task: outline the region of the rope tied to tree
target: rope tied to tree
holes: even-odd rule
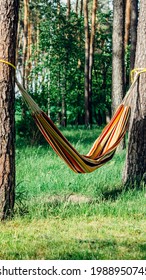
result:
[[[130,75],[132,85],[133,84],[139,75],[143,73],[146,73],[146,68],[133,68],[135,69],[131,70]]]
[[[0,62],[6,64],[10,66],[16,70],[16,66],[15,66],[11,63],[2,59],[0,59]]]

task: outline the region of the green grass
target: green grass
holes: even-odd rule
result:
[[[38,220],[34,219],[31,221],[18,219],[14,221],[10,221],[1,226],[1,230],[0,241],[2,250],[0,252],[0,258],[3,259],[84,259],[146,259],[146,241],[145,237],[146,229],[146,220],[142,218],[139,222],[134,219],[128,220],[122,218],[94,216],[87,217],[83,215],[79,217],[73,216],[75,217],[63,219],[61,217],[57,217]]]
[[[124,165],[125,155],[125,151],[121,153],[117,153],[113,159],[103,167],[92,173],[83,175],[73,173],[55,154],[50,147],[46,145],[33,147],[25,145],[20,138],[17,142],[16,159],[17,181],[16,194],[15,213],[12,220],[1,223],[0,246],[0,259],[146,259],[146,200],[145,189],[126,191],[122,185],[122,173]],[[79,130],[70,129],[63,132],[80,153],[87,153],[100,131],[95,129],[91,130],[77,129]]]

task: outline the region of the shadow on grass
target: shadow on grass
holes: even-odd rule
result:
[[[120,187],[118,188],[117,188],[113,190],[108,190],[103,192],[102,195],[102,199],[107,201],[108,200],[114,201],[118,199],[121,194],[125,193],[126,190],[128,193],[128,188],[127,190],[124,188]]]
[[[64,240],[51,238],[49,234],[40,235],[36,236],[35,241],[31,239],[33,239],[33,235],[30,236],[29,242],[25,244],[25,247],[21,241],[22,235],[19,236],[16,242],[15,246],[11,245],[8,250],[7,245],[4,251],[0,253],[0,257],[4,257],[1,259],[19,259],[17,260],[26,259],[30,259],[38,260],[36,259],[57,260],[129,260],[146,260],[146,243],[142,244],[139,242],[135,242],[135,240],[127,240],[126,237],[118,240],[115,239],[114,236],[105,237],[101,237],[93,239],[78,239],[74,238]]]
[[[123,241],[116,242],[115,240],[105,240],[97,239],[99,240],[94,239],[96,240],[79,240],[75,245],[74,249],[68,249],[68,252],[63,253],[59,253],[59,259],[64,260],[115,260],[130,259],[128,260],[137,259],[142,260],[146,259],[146,244],[135,244]],[[70,246],[67,247],[70,248]]]
[[[117,254],[116,250],[117,251],[115,242],[110,241],[106,241],[88,240],[79,240],[81,241],[77,242],[74,250],[69,250],[69,252],[61,253],[59,253],[59,259],[62,260],[95,260],[112,259],[112,254],[114,259]],[[114,251],[114,255],[113,253]]]
[[[145,260],[146,260],[146,241],[144,244],[140,244],[139,247],[140,250],[142,254],[142,259]]]

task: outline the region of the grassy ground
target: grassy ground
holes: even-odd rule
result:
[[[37,147],[25,146],[19,138],[16,151],[17,161],[17,182],[16,193],[15,214],[13,220],[8,221],[1,223],[0,246],[0,259],[146,259],[146,200],[144,187],[140,190],[132,190],[126,191],[122,185],[121,180],[125,157],[125,152],[116,154],[112,161],[96,171],[90,174],[75,174],[60,160],[48,146],[35,146]],[[90,148],[92,143],[96,138],[99,131],[95,130],[65,130],[64,133],[67,137],[81,153],[87,153]]]

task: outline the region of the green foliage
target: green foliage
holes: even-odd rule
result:
[[[35,37],[32,49],[31,62],[32,66],[29,78],[28,90],[33,97],[43,110],[50,113],[51,119],[60,125],[62,118],[62,101],[64,98],[67,123],[69,125],[79,125],[84,124],[84,51],[84,24],[83,17],[78,15],[72,10],[68,19],[67,14],[66,7],[61,5],[58,7],[57,1],[35,1],[31,1],[30,8],[32,22],[36,17],[37,21],[34,26],[34,30],[38,37],[36,42]],[[111,52],[112,22],[111,24],[112,16],[110,11],[106,14],[99,11],[97,17],[97,25],[95,43],[92,97],[93,123],[97,123],[101,124],[105,123],[105,114],[110,111],[111,95]],[[25,127],[26,135],[29,135],[31,129],[27,127],[31,122],[28,118]],[[25,120],[19,121],[19,131],[24,130],[24,124]],[[23,53],[20,49],[20,55]]]

